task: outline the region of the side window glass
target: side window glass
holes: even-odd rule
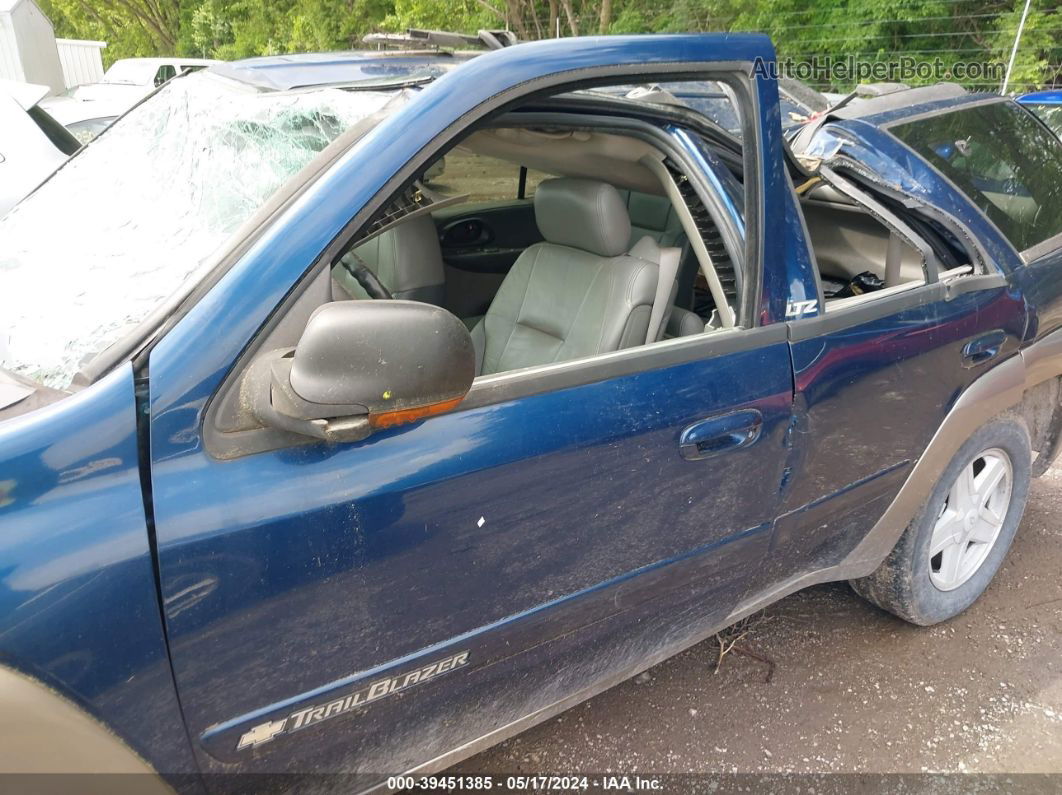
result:
[[[159,68],[154,79],[154,84],[156,87],[161,85],[167,81],[173,78],[176,74],[175,68],[171,65],[164,65]]]
[[[999,228],[1018,251],[1024,251],[1062,233],[1062,143],[1023,109],[1009,102],[996,102],[892,126],[889,131],[924,157],[958,186]]]
[[[550,174],[532,169],[527,169],[524,188],[524,194],[522,198],[532,198],[539,184],[543,181],[550,178]]]
[[[470,202],[512,201],[518,199],[520,172],[520,167],[516,164],[486,155],[475,154],[457,147],[432,165],[425,171],[424,182],[433,191],[447,198],[466,194]],[[542,174],[538,181],[547,176]]]

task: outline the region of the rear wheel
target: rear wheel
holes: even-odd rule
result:
[[[853,588],[868,600],[906,620],[925,626],[952,618],[971,605],[985,589],[1003,561],[1022,518],[1031,476],[1031,455],[1028,431],[1021,421],[1005,417],[983,426],[962,446],[941,477],[928,500],[879,569],[867,577],[850,581]]]

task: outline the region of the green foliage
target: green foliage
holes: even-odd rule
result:
[[[771,36],[781,56],[799,60],[851,57],[861,62],[894,62],[905,56],[922,61],[942,61],[946,80],[958,62],[1008,62],[1025,0],[760,0],[754,3],[737,0],[39,0],[62,36],[108,40],[107,61],[132,55],[183,54],[227,59],[266,54],[359,48],[362,37],[373,31],[399,31],[411,27],[472,32],[485,28],[511,28],[522,40],[572,34],[702,31],[763,31]],[[1013,89],[1024,90],[1062,82],[1062,14],[1058,0],[1033,0],[1010,81]],[[960,80],[972,88],[999,89],[995,75],[986,78]],[[852,87],[823,74],[809,82],[840,91]],[[936,77],[909,81],[934,82]]]
[[[1019,49],[1016,54],[1010,79],[1010,87],[1018,90],[1039,87],[1046,83],[1062,84],[1062,32],[1058,29],[1062,22],[1062,15],[1037,10],[1034,3],[1026,20]],[[1017,0],[1013,9],[999,17],[994,35],[989,41],[993,57],[1004,63],[1009,63],[1016,32],[1021,18],[1024,2]]]
[[[503,22],[482,5],[472,0],[450,0],[446,3],[435,0],[396,0],[387,15],[380,19],[379,28],[388,31],[399,31],[409,28],[415,28],[456,31],[461,32],[504,27]],[[372,28],[368,25],[366,31]]]
[[[199,6],[193,9],[182,26],[180,40],[180,48],[184,53],[201,57],[211,56],[219,52],[232,37],[232,23],[230,18],[225,12],[218,0],[204,0]]]
[[[151,56],[163,53],[171,53],[177,48],[176,33],[179,28],[180,0],[117,0],[38,0],[38,4],[52,22],[58,36],[63,37],[106,41],[109,45],[103,52],[105,65],[125,56]]]

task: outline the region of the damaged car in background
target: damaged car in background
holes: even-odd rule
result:
[[[0,221],[0,527],[0,723],[19,721],[0,749],[2,770],[145,770],[177,785],[199,774],[207,791],[224,787],[216,773],[347,773],[346,789],[371,789],[393,774],[434,772],[585,700],[802,587],[836,579],[902,619],[924,626],[954,618],[983,594],[1018,531],[1031,480],[1055,459],[1062,436],[1062,143],[1015,101],[946,85],[892,92],[785,120],[777,83],[752,68],[775,57],[768,38],[749,34],[564,39],[503,47],[480,56],[396,51],[262,58],[217,66],[165,84]],[[86,212],[83,201],[104,178],[116,178],[115,200]]]
[[[180,75],[197,71],[221,62],[209,59],[181,58],[127,58],[114,61],[99,82],[75,86],[62,95],[48,98],[42,102],[42,107],[67,128],[69,132],[83,144],[92,140],[130,108],[150,95],[154,90]]]
[[[47,86],[4,80],[0,80],[0,217],[42,182],[80,148],[81,144],[38,104],[49,90]]]

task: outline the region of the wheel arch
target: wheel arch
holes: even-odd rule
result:
[[[148,763],[107,727],[76,704],[44,683],[8,666],[0,666],[0,774],[84,774],[88,773],[139,774],[138,785],[146,792],[173,793],[171,789]]]
[[[892,550],[907,527],[931,493],[941,475],[964,442],[980,427],[992,419],[1020,405],[1025,394],[1027,368],[1022,352],[1012,356],[978,378],[959,396],[910,472],[902,487],[884,513],[858,545],[836,568],[841,570],[837,579],[852,579],[868,575],[876,569]],[[1062,372],[1062,358],[1057,364]]]
[[[738,607],[725,621],[730,624],[798,590],[818,583],[861,578],[873,573],[887,557],[930,494],[938,480],[962,444],[979,428],[994,418],[1008,412],[1017,414],[1025,420],[1040,454],[1033,464],[1033,475],[1043,473],[1062,447],[1062,409],[1057,402],[1062,390],[1062,328],[1011,356],[980,376],[960,394],[887,509],[855,548],[837,565],[800,575]]]
[[[1025,376],[1026,388],[1019,406],[1015,409],[1026,420],[1032,439],[1032,448],[1039,453],[1031,468],[1034,477],[1044,474],[1062,450],[1062,364],[1062,328],[1046,336],[1021,352],[1026,370]]]

